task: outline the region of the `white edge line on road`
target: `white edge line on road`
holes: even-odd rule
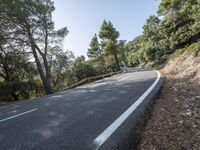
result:
[[[129,77],[130,76],[125,76],[125,77],[117,81],[122,81]]]
[[[122,114],[109,126],[94,140],[94,144],[97,146],[96,150],[107,140],[120,125],[132,114],[135,110],[144,100],[150,93],[155,87],[158,82],[159,82],[160,78],[161,75],[160,75],[159,71],[156,71],[158,75],[157,74],[157,78],[154,82],[136,102],[135,102]]]
[[[19,116],[24,115],[31,112],[35,111],[39,108],[37,108],[30,110],[16,115],[10,117],[0,120],[0,123],[8,120]]]

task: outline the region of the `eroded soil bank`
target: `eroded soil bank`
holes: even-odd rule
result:
[[[192,54],[184,53],[178,57],[171,59],[162,70],[160,70],[165,77],[164,85],[161,91],[160,97],[156,100],[156,104],[154,106],[151,118],[147,123],[143,133],[142,138],[138,147],[139,150],[200,150],[200,54],[196,56]]]

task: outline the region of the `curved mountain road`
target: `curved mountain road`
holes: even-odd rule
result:
[[[5,150],[90,150],[103,149],[107,150],[120,148],[125,143],[126,147],[131,147],[126,142],[129,138],[136,125],[138,125],[138,119],[152,100],[154,96],[158,93],[162,83],[159,72],[152,70],[147,70],[127,69],[127,72],[101,81],[83,85],[76,88],[57,93],[39,98],[35,100],[26,101],[17,103],[3,107],[0,107],[0,149]]]

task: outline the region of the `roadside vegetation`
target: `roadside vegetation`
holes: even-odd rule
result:
[[[119,41],[118,39],[120,35],[113,25],[110,21],[103,21],[99,34],[100,42],[96,34],[93,37],[89,46],[88,53],[89,61],[83,56],[75,57],[73,53],[69,50],[64,50],[62,47],[63,40],[69,32],[66,26],[55,31],[54,23],[52,19],[52,13],[55,9],[53,1],[49,0],[2,0],[0,3],[0,80],[0,102],[2,103],[21,100],[19,99],[27,99],[53,93],[63,89],[85,78],[120,70],[120,66],[125,65],[125,59],[124,50],[125,41]]]
[[[158,10],[158,15],[164,15],[158,26],[158,32],[162,37],[159,43],[163,42],[168,45],[169,54],[164,54],[163,56],[167,61],[163,63],[162,61],[156,60],[154,65],[165,64],[160,71],[165,78],[164,84],[158,99],[156,101],[156,105],[153,107],[151,117],[143,131],[140,142],[137,149],[142,150],[150,150],[148,149],[156,150],[163,149],[198,150],[200,146],[200,110],[200,97],[199,93],[200,77],[200,29],[200,20],[199,16],[200,0],[162,0]]]
[[[181,54],[184,50],[191,49],[197,54],[199,50],[200,28],[200,21],[199,16],[200,4],[200,0],[162,0],[158,9],[158,16],[150,16],[146,21],[143,27],[143,34],[130,41],[119,40],[120,34],[114,26],[111,21],[104,20],[98,33],[91,37],[91,41],[87,52],[88,60],[83,56],[75,57],[72,51],[63,49],[62,44],[64,39],[70,31],[65,27],[56,30],[52,18],[52,13],[55,9],[53,1],[49,0],[1,0],[0,5],[0,92],[0,102],[16,101],[22,99],[27,99],[53,93],[77,82],[85,78],[103,74],[120,70],[120,67],[128,66],[131,67],[137,66],[146,67],[156,67],[161,65],[167,61],[170,57]]]

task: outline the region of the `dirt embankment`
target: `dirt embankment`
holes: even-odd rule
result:
[[[137,148],[140,150],[200,150],[200,53],[196,56],[188,53],[184,53],[176,58],[171,59],[161,71],[166,78],[159,98],[156,100],[156,104],[153,109],[152,117],[147,123],[142,136],[142,140]]]

